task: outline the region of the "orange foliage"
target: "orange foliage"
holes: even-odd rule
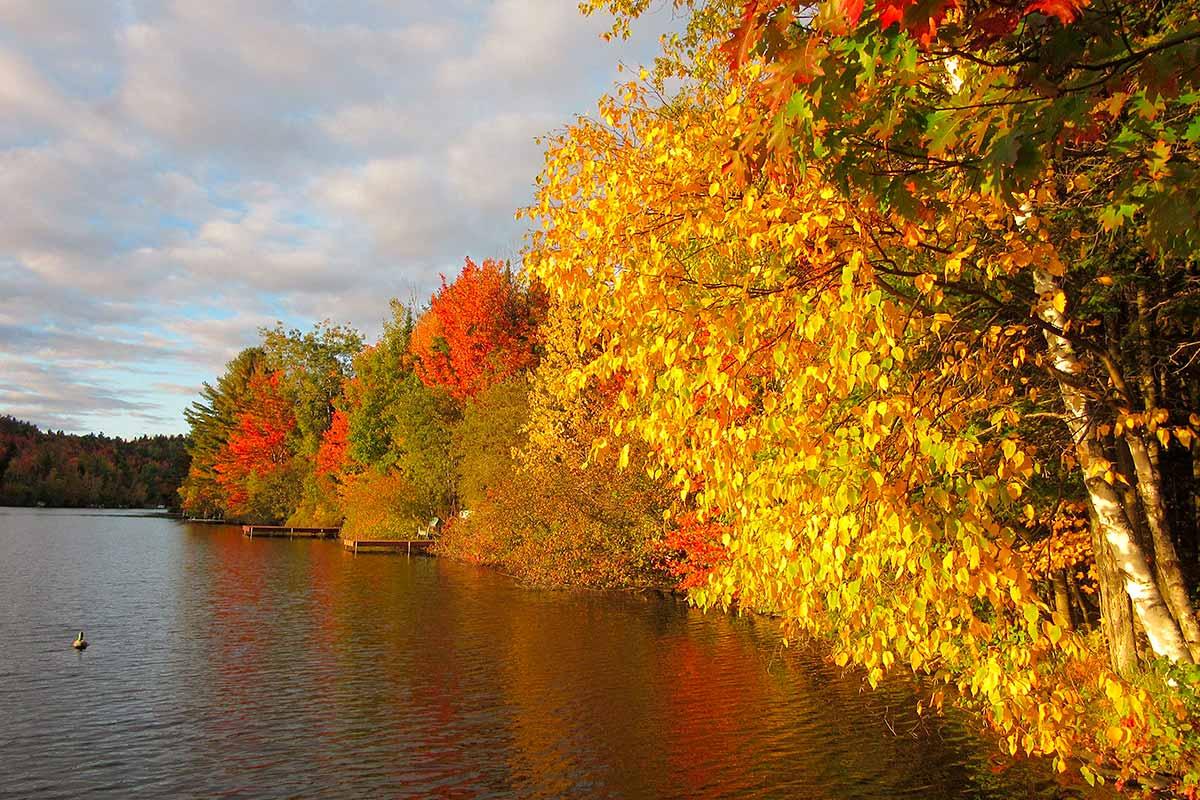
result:
[[[680,579],[678,589],[689,589],[704,586],[716,566],[727,559],[728,554],[722,544],[722,535],[727,533],[729,527],[716,521],[701,521],[693,511],[681,516],[676,527],[667,533],[662,544],[667,570],[674,576]]]
[[[345,467],[348,447],[349,417],[344,411],[337,409],[333,414],[330,426],[324,433],[316,457],[316,470],[319,475],[336,475],[341,473]]]
[[[1050,535],[1017,549],[1028,558],[1027,568],[1032,577],[1042,579],[1059,570],[1073,572],[1081,590],[1090,594],[1097,590],[1091,529],[1085,504],[1079,502],[1069,502],[1041,515],[1038,520],[1040,528],[1049,531]]]
[[[382,473],[369,468],[360,474],[349,476],[338,490],[346,514],[341,534],[349,538],[409,538],[420,524],[425,521],[415,499],[417,492],[410,481],[397,472]]]
[[[231,507],[238,508],[248,501],[247,481],[252,477],[270,476],[284,467],[293,456],[287,441],[296,427],[296,421],[290,401],[282,395],[280,386],[282,374],[278,372],[269,374],[259,372],[250,377],[247,406],[237,414],[237,425],[218,456],[214,467],[218,482],[224,490]]]
[[[428,312],[419,320],[412,334],[410,349],[416,359],[415,372],[427,386],[444,388],[450,395],[461,401],[474,397],[485,388],[536,364],[537,327],[544,312],[541,291],[535,290],[523,291],[502,262],[488,258],[479,266],[468,257],[460,276],[448,285],[443,276],[441,289],[432,298]]]

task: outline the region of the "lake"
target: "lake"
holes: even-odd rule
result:
[[[348,554],[335,541],[245,539],[235,527],[187,524],[147,512],[0,509],[0,797],[242,797],[801,798],[1042,798],[1086,796],[1052,781],[1041,762],[1008,762],[959,719],[921,719],[912,688],[898,681],[873,692],[805,648],[782,649],[774,622],[703,612],[651,594],[533,591],[489,570],[432,558]],[[91,644],[83,653],[69,645],[80,628]]]

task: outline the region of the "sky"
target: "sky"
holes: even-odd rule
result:
[[[582,18],[572,0],[0,0],[0,383],[0,411],[57,430],[125,436],[186,432],[182,411],[239,350],[258,341],[257,329],[279,322],[306,329],[322,318],[352,324],[370,339],[378,335],[391,298],[424,303],[444,275],[454,277],[466,257],[520,259],[524,228],[513,212],[530,201],[543,156],[533,139],[595,110],[596,100],[618,80],[617,63],[633,69],[652,60],[660,33],[672,25],[668,2],[645,18],[628,42],[602,42],[605,18]]]

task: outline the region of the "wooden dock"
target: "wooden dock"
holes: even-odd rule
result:
[[[337,538],[340,532],[340,528],[331,528],[263,525],[242,525],[243,535],[249,537],[302,538],[318,538],[322,539]]]
[[[427,555],[434,542],[432,539],[397,540],[387,539],[342,539],[342,543],[345,548],[355,553],[393,553],[411,555],[415,553]]]

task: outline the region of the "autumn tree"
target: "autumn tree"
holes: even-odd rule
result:
[[[199,400],[193,402],[183,413],[190,429],[188,448],[191,461],[188,473],[179,490],[183,509],[188,514],[201,517],[219,517],[224,515],[227,506],[225,494],[214,467],[237,423],[237,414],[245,400],[251,378],[262,364],[263,354],[261,348],[246,348],[227,364],[226,369],[214,385],[204,382]]]
[[[609,433],[603,411],[616,401],[613,386],[593,386],[582,392],[565,392],[564,379],[592,354],[576,349],[579,307],[553,307],[541,333],[545,355],[532,375],[492,386],[467,403],[462,422],[455,428],[455,449],[459,460],[460,490],[471,512],[469,518],[453,520],[437,545],[442,554],[497,566],[525,581],[546,586],[589,586],[599,588],[670,585],[661,541],[664,528],[662,513],[669,500],[665,480],[651,478],[644,469],[650,456],[646,447],[626,436],[614,438],[614,447],[592,453],[595,439]]]
[[[1036,285],[1037,274],[1067,274],[1057,225],[1034,188],[1022,190],[1028,209],[970,182],[898,183],[910,196],[880,195],[837,172],[838,158],[808,151],[805,136],[791,137],[776,93],[766,90],[776,72],[802,64],[821,42],[782,52],[777,64],[751,59],[732,68],[717,46],[740,17],[709,3],[702,18],[712,34],[667,40],[667,66],[602,101],[597,120],[584,119],[550,142],[525,265],[557,301],[589,309],[580,324],[578,348],[597,348],[600,356],[569,371],[562,384],[570,390],[616,382],[621,390],[608,422],[613,437],[633,432],[660,455],[650,473],[669,476],[700,521],[727,525],[695,601],[781,613],[794,630],[827,640],[838,663],[859,663],[873,683],[898,663],[947,681],[999,729],[1009,750],[1055,754],[1061,767],[1077,749],[1106,754],[1129,774],[1184,763],[1198,745],[1175,715],[1188,696],[1158,680],[1161,702],[1094,665],[1090,647],[1043,600],[1019,543],[1040,512],[1038,488],[1054,462],[1084,463],[1089,493],[1096,477],[1113,486],[1070,423],[1048,438],[1033,436],[1025,417],[1078,419],[1062,386],[1083,382],[1062,372],[1054,339],[1076,335],[1062,315],[1074,302],[1063,289]],[[899,51],[861,56],[880,75],[921,51],[908,32],[859,28],[863,40],[882,37]],[[850,83],[842,95],[848,113],[871,112],[872,86]],[[1142,571],[1135,585],[1143,625],[1157,625]],[[832,122],[814,123],[811,139],[855,137]],[[926,80],[896,78],[895,91],[954,83],[932,75]],[[1128,571],[1132,538],[1104,539]],[[812,83],[808,77],[785,84],[789,109],[809,113],[792,95]],[[877,136],[892,131],[885,92],[878,98]],[[1188,653],[1158,640],[1154,648],[1182,661]],[[835,85],[847,72],[830,68],[820,73]],[[1150,730],[1171,745],[1146,747]],[[688,79],[671,95],[667,76]],[[903,93],[890,101],[903,112]]]
[[[535,287],[522,286],[505,263],[486,258],[480,266],[468,258],[459,276],[450,284],[443,277],[441,289],[431,299],[428,311],[421,317],[412,333],[411,351],[416,359],[416,372],[427,385],[441,387],[460,402],[472,397],[489,385],[530,367],[536,362],[537,348],[536,332],[543,305],[540,291]]]
[[[730,141],[730,175],[743,182],[757,175],[785,183],[807,180],[808,165],[848,197],[861,198],[912,241],[898,253],[877,246],[879,271],[890,281],[922,272],[937,277],[937,291],[987,303],[986,313],[1035,329],[1046,341],[1038,358],[1052,368],[1069,433],[1103,544],[1120,564],[1120,581],[1101,590],[1127,593],[1154,652],[1180,662],[1200,657],[1200,632],[1176,549],[1196,542],[1195,489],[1176,499],[1189,512],[1172,514],[1163,463],[1187,475],[1198,462],[1192,423],[1200,374],[1183,354],[1196,350],[1194,283],[1200,191],[1196,85],[1200,55],[1192,4],[1175,3],[1140,6],[1081,2],[990,3],[831,2],[814,9],[806,3],[747,1],[723,46],[732,69],[751,73],[747,89],[766,113],[744,118]],[[991,208],[989,225],[945,224],[965,202]]]
[[[316,456],[315,468],[318,474],[330,476],[340,474],[346,469],[347,465],[349,442],[348,436],[349,430],[349,417],[345,411],[336,408],[333,414],[329,428],[322,435],[321,443]]]
[[[475,509],[481,506],[519,466],[517,451],[525,444],[525,430],[529,420],[528,398],[529,390],[529,376],[520,375],[488,387],[466,405],[462,418],[452,431],[452,451],[458,472],[458,494],[465,509]]]
[[[293,443],[297,453],[306,457],[306,467],[300,471],[300,495],[295,505],[285,517],[291,525],[330,526],[336,524],[339,514],[335,482],[315,467],[314,463],[334,416],[334,405],[342,390],[343,382],[352,375],[352,359],[362,348],[362,337],[352,328],[324,321],[314,326],[312,330],[285,329],[282,324],[261,331],[265,364],[279,376],[281,391],[290,403],[296,422],[296,432]]]
[[[314,326],[310,332],[284,328],[282,324],[261,331],[263,356],[267,368],[278,374],[282,390],[292,398],[301,451],[314,455],[332,419],[335,399],[341,394],[343,381],[352,375],[353,358],[362,349],[363,343],[360,333],[350,328],[325,321]]]
[[[408,536],[433,517],[446,517],[456,506],[454,459],[450,451],[451,432],[460,408],[444,391],[426,386],[413,372],[414,357],[410,352],[415,316],[411,310],[393,301],[392,314],[378,343],[364,349],[353,359],[354,377],[345,380],[334,423],[322,451],[326,453],[341,452],[337,478],[348,531],[374,536]],[[344,415],[345,431],[341,431],[340,415]]]
[[[284,377],[280,372],[253,372],[247,384],[243,408],[236,413],[236,423],[213,465],[216,478],[224,493],[227,511],[232,516],[259,521],[281,522],[292,513],[299,498],[297,466],[294,462],[297,424],[290,398],[283,391]]]

